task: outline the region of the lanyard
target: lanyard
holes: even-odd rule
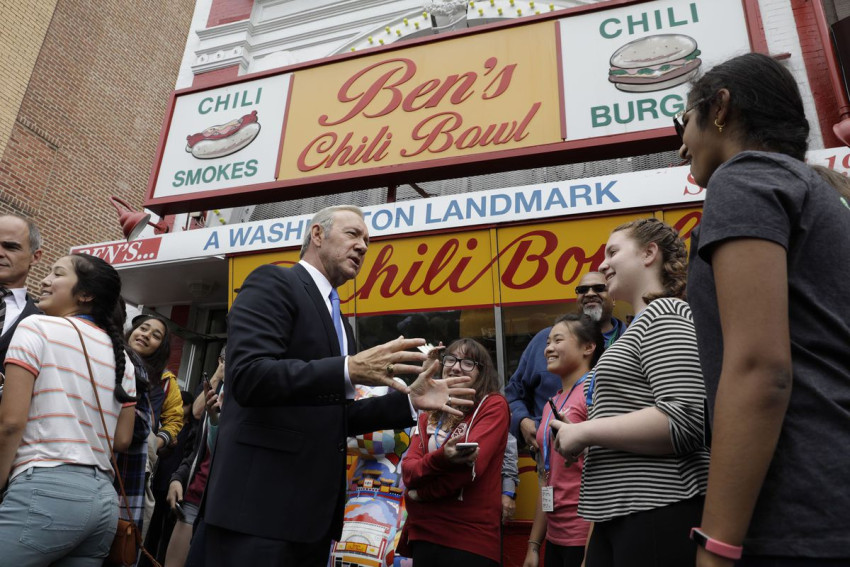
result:
[[[434,436],[434,440],[436,448],[439,449],[441,445],[439,439],[439,435],[443,424],[444,416],[442,416],[436,425]],[[449,436],[449,432],[446,432],[446,441]]]
[[[610,333],[605,342],[604,348],[607,349],[615,342],[621,333],[619,333],[620,325],[620,321],[615,319],[616,323]]]
[[[545,422],[543,440],[543,461],[544,469],[548,475],[550,469],[550,454],[551,436],[549,432],[549,423],[554,416],[549,408],[550,413]],[[590,373],[589,372],[584,374],[581,378],[574,383],[565,397],[561,405],[558,409],[558,413],[560,414],[576,387],[577,387],[584,383]]]

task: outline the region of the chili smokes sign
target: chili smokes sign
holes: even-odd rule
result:
[[[291,74],[284,74],[189,94],[176,99],[154,193],[159,197],[168,197],[274,181],[279,142]]]

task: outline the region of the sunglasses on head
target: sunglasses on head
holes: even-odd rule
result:
[[[607,284],[593,284],[591,285],[578,285],[575,289],[577,295],[583,295],[592,289],[595,293],[600,294],[607,291]]]

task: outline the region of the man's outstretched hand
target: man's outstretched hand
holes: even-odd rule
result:
[[[432,364],[429,368],[421,372],[417,378],[411,385],[409,389],[410,399],[414,407],[418,410],[440,410],[458,416],[464,415],[456,406],[472,406],[474,402],[470,399],[475,393],[475,389],[459,386],[470,382],[471,378],[467,376],[454,376],[439,380],[434,377],[441,369],[441,364]]]
[[[395,375],[412,374],[419,374],[423,368],[410,362],[421,363],[426,360],[427,355],[420,352],[412,352],[408,350],[425,344],[425,340],[420,338],[408,339],[400,336],[396,339],[353,355],[349,356],[348,363],[349,376],[353,385],[376,386],[387,386],[406,393],[410,393],[410,389],[403,383],[393,379]]]

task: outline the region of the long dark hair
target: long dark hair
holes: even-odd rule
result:
[[[590,368],[594,367],[604,351],[604,338],[602,333],[600,324],[594,321],[588,316],[584,314],[574,313],[568,313],[558,317],[555,321],[554,325],[564,323],[569,327],[570,331],[577,339],[580,345],[595,344],[595,349],[590,360]]]
[[[720,89],[726,89],[730,92],[729,113],[725,122],[735,124],[737,134],[745,144],[758,149],[786,154],[801,161],[805,159],[809,127],[798,86],[792,74],[781,64],[769,56],[750,52],[717,65],[693,82],[689,100],[698,111],[698,123],[701,129],[706,128],[714,118],[711,108]]]
[[[115,380],[114,397],[121,403],[133,402],[138,398],[128,395],[122,385],[125,369],[124,342],[121,333],[123,321],[119,319],[120,309],[118,303],[124,301],[121,297],[121,280],[116,270],[107,262],[97,257],[84,254],[70,254],[70,258],[78,280],[72,291],[74,295],[83,294],[91,297],[91,315],[96,325],[103,329],[111,340],[115,362]]]
[[[153,384],[158,386],[161,382],[163,373],[170,357],[171,353],[170,339],[171,335],[167,322],[163,317],[155,314],[146,314],[134,318],[131,329],[127,333],[125,337],[128,341],[132,332],[146,322],[152,320],[156,320],[163,324],[164,330],[162,341],[157,349],[150,355],[146,357],[138,355],[145,365],[149,381]]]

